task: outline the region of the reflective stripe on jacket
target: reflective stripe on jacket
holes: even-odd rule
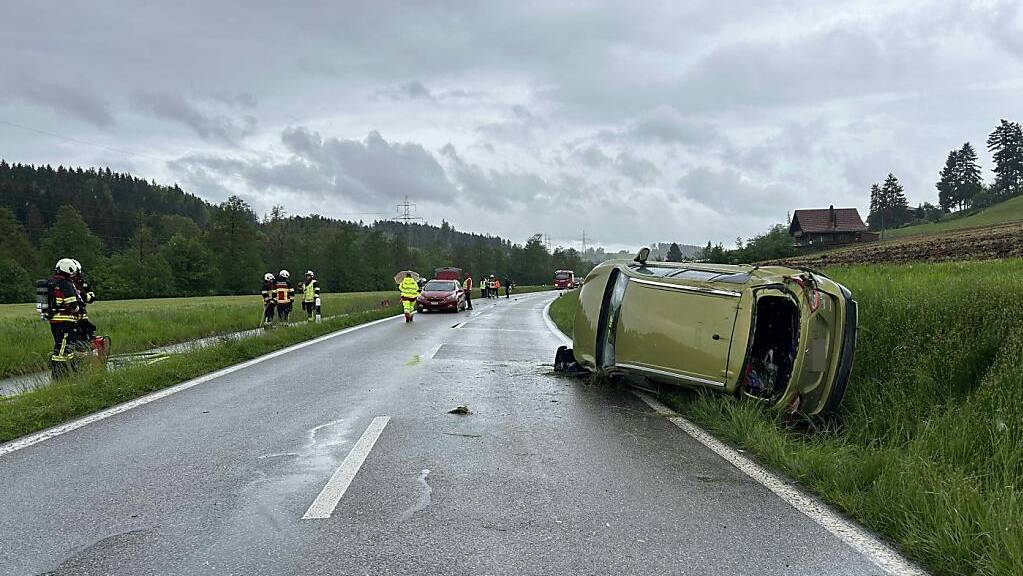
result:
[[[274,298],[277,303],[285,304],[292,303],[294,300],[295,291],[288,281],[284,280],[278,280],[275,285],[274,290]]]
[[[399,285],[399,290],[403,299],[416,299],[419,295],[419,286],[417,281],[411,277],[405,277]]]
[[[317,280],[314,279],[305,284],[304,291],[304,302],[314,302],[316,298],[320,296],[320,291]]]

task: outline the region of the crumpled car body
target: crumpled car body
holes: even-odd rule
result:
[[[786,267],[649,262],[609,261],[595,267],[583,281],[575,319],[572,357],[587,371],[620,374],[643,382],[715,389],[727,393],[745,395],[810,416],[834,412],[843,398],[852,368],[857,330],[857,305],[848,289],[817,272]]]

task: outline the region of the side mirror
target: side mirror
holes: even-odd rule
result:
[[[642,247],[638,252],[634,260],[642,265],[645,265],[649,257],[650,253],[650,247]]]

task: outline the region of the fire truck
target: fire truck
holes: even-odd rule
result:
[[[575,285],[575,278],[574,271],[570,270],[556,270],[554,277],[554,285],[556,289],[572,289]]]

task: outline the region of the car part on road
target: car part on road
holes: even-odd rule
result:
[[[472,414],[467,405],[460,405],[453,409],[448,412],[450,414],[463,415],[467,415]]]

